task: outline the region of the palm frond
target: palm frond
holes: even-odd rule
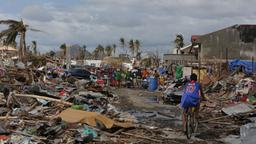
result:
[[[21,22],[14,20],[9,20],[11,19],[7,20],[0,20],[0,24],[8,24],[6,25],[13,24],[17,24]]]
[[[0,38],[8,35],[13,32],[14,32],[13,29],[9,28],[9,29],[4,30],[0,32]]]
[[[36,32],[44,32],[44,31],[37,29],[31,28],[27,28],[30,30]]]

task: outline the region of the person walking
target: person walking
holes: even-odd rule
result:
[[[117,87],[121,87],[121,78],[122,78],[120,69],[117,69],[114,74],[115,82],[116,80],[116,85]]]

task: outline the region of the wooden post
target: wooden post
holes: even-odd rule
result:
[[[198,75],[199,79],[198,82],[200,82],[201,78],[200,69],[201,71],[201,43],[198,44],[199,48],[198,46],[199,51],[198,49],[198,55],[199,67],[199,71]]]

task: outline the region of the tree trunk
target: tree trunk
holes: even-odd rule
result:
[[[26,52],[26,48],[25,37],[25,32],[21,32],[20,35],[20,49],[19,50],[20,58],[23,59]]]
[[[23,39],[22,34],[20,34],[20,42],[19,47],[20,45],[19,52],[19,58],[22,59],[23,57],[23,43],[22,45]]]
[[[25,35],[26,35],[25,31],[21,33],[23,33],[23,43],[22,41],[23,45],[24,51],[24,57],[27,53],[27,49],[25,39]]]

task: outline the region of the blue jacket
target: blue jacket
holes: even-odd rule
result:
[[[189,82],[186,86],[184,92],[182,96],[181,103],[181,107],[186,108],[193,107],[198,105],[200,101],[200,97],[199,93],[200,91],[200,87],[199,83],[195,82]]]

